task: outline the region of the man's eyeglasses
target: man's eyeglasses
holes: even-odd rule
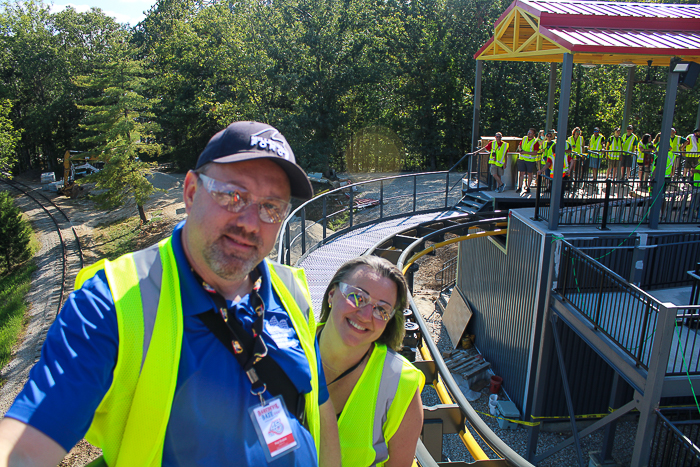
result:
[[[291,204],[287,201],[272,197],[258,197],[251,194],[248,190],[231,183],[222,182],[202,174],[196,174],[201,180],[203,186],[217,204],[222,207],[233,213],[238,213],[243,211],[253,204],[257,204],[259,217],[262,222],[273,224],[281,223],[290,212]]]
[[[341,294],[354,308],[360,309],[368,305],[372,305],[372,312],[374,317],[383,321],[387,321],[392,318],[395,312],[394,308],[389,304],[382,301],[372,302],[369,294],[365,291],[359,288],[340,281],[338,288]]]

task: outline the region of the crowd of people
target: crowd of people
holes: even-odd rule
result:
[[[619,127],[614,130],[613,134],[606,138],[596,126],[586,142],[579,127],[574,128],[565,143],[564,177],[580,180],[599,180],[600,176],[613,180],[630,180],[636,177],[641,181],[650,180],[656,169],[656,160],[660,148],[661,134],[657,133],[655,137],[645,133],[640,139],[634,132],[633,125],[628,125],[623,135]],[[518,174],[515,192],[530,192],[536,174],[551,177],[554,160],[557,134],[555,130],[537,132],[534,128],[530,128],[527,135],[523,136],[514,152],[513,162],[517,167]],[[672,127],[665,173],[665,178],[684,177],[700,179],[700,152],[698,142],[700,135],[699,127],[686,137],[680,136]],[[476,152],[489,154],[489,162],[490,172],[496,181],[495,190],[502,193],[505,189],[504,173],[507,166],[509,150],[508,143],[503,142],[503,135],[498,131],[495,141],[491,141]]]

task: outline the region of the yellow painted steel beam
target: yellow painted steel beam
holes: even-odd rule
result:
[[[436,250],[438,248],[465,240],[498,235],[502,235],[507,233],[507,230],[497,229],[492,231],[487,231],[470,234],[458,237],[438,243],[437,243],[414,255],[407,261],[402,272],[405,274],[412,263],[421,257]],[[496,224],[496,227],[508,225],[504,221]]]
[[[489,460],[489,458],[478,443],[472,434],[465,428],[459,432],[460,438],[469,452],[476,461],[485,460]],[[440,399],[443,404],[453,404],[454,402],[447,389],[437,374],[437,379],[431,383],[436,391]],[[420,348],[421,354],[424,360],[433,360],[427,349],[427,345],[422,345]]]

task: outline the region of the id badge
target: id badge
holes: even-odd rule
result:
[[[259,405],[249,408],[249,412],[260,442],[263,447],[268,462],[275,460],[288,453],[299,448],[299,444],[295,439],[287,413],[284,401],[280,396],[276,396]]]

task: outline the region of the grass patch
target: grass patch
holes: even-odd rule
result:
[[[161,211],[156,211],[151,214],[149,222],[145,225],[141,225],[140,220],[137,216],[119,220],[104,224],[99,224],[93,231],[93,237],[95,244],[92,248],[94,254],[100,259],[107,258],[105,259],[113,260],[124,254],[138,250],[151,245],[143,245],[144,237],[151,237],[166,225]]]
[[[31,286],[31,274],[36,270],[36,266],[31,261],[0,278],[0,367],[4,367],[10,359],[12,350],[16,343],[25,323],[25,314],[27,307],[25,297]]]

